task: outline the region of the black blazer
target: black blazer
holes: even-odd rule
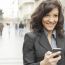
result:
[[[52,49],[48,41],[47,37],[46,37],[44,32],[40,33],[42,34],[35,32],[32,32],[25,34],[23,48],[23,65],[40,65],[40,61],[44,59],[44,56],[47,51],[52,51]],[[65,65],[65,38],[63,37],[64,38],[60,38],[56,33],[56,37],[57,47],[62,48],[63,52],[62,50],[62,58],[58,63],[57,65]]]

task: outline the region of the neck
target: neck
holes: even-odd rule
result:
[[[52,35],[52,31],[48,31],[48,36],[51,37]]]
[[[52,31],[48,31],[48,40],[50,44],[51,44],[51,43]]]

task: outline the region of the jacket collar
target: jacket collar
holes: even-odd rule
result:
[[[48,41],[47,37],[43,31],[40,36],[39,40],[40,46],[41,44],[44,48],[45,46],[45,49],[51,51],[52,49]],[[56,34],[56,43],[58,48],[60,48],[64,46],[63,43],[64,43],[62,38],[59,38],[58,34]]]

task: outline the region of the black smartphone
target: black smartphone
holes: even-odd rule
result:
[[[62,51],[62,49],[60,48],[54,48],[53,47],[52,52]]]
[[[60,48],[56,48],[52,49],[53,54],[55,52],[61,51],[61,53],[58,55],[54,56],[54,58],[59,57],[57,56],[61,55],[62,51],[62,49]]]

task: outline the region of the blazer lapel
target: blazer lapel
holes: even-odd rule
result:
[[[41,36],[39,40],[40,44],[44,47],[47,49],[45,50],[50,50],[51,52],[52,49],[50,45],[46,36],[44,32],[41,34]]]
[[[56,39],[57,47],[59,48],[63,48],[64,46],[64,42],[63,38],[61,38],[57,35],[56,34]]]
[[[47,50],[52,51],[52,49],[46,36],[44,32],[40,35],[39,42],[39,43],[42,47],[43,45],[43,49],[44,48]],[[63,38],[59,38],[58,34],[56,34],[56,43],[58,48],[64,48],[64,39]]]

